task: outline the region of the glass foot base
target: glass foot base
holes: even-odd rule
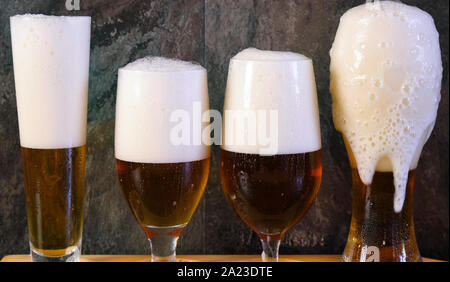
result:
[[[78,246],[70,247],[65,249],[55,250],[43,250],[34,248],[31,246],[31,257],[33,262],[79,262],[81,255],[81,251]]]
[[[340,259],[341,262],[422,262],[422,258],[418,252],[414,253],[413,252],[409,253],[401,252],[405,247],[401,245],[384,247],[369,246],[360,244],[361,245],[356,245],[348,242],[343,254]]]
[[[269,236],[260,236],[263,250],[261,257],[263,262],[278,262],[278,258],[279,248],[281,240],[277,238],[278,239],[273,239]]]

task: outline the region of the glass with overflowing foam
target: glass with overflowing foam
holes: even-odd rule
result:
[[[158,57],[147,57],[129,64],[119,70],[116,111],[115,138],[115,148],[116,168],[120,187],[133,214],[145,233],[149,241],[153,261],[176,261],[176,247],[179,236],[193,215],[203,194],[208,177],[210,158],[209,140],[201,138],[209,120],[209,106],[206,70],[198,64]]]
[[[63,17],[39,15],[18,15],[10,18],[14,72],[24,179],[31,255],[33,261],[80,261],[83,219],[83,206],[85,175],[86,132],[90,39],[90,17]]]
[[[231,59],[229,70],[223,116],[223,130],[220,160],[220,168],[222,187],[227,200],[234,211],[259,237],[263,246],[262,261],[278,261],[279,244],[285,233],[297,223],[306,214],[318,193],[322,174],[321,141],[317,97],[312,60],[302,55],[289,52],[263,51],[251,48],[241,52]]]
[[[438,35],[432,17],[418,8],[391,1],[383,1],[358,6],[346,12],[342,17],[331,52],[331,74],[330,89],[333,100],[333,115],[335,127],[343,134],[352,170],[353,188],[352,220],[348,239],[342,261],[420,261],[421,259],[414,232],[413,211],[413,197],[414,179],[422,148],[429,137],[434,126],[440,97],[440,87],[442,75],[442,66]]]

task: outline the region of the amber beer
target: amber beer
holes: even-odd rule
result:
[[[398,213],[395,212],[392,205],[395,191],[393,172],[375,172],[371,185],[365,185],[360,178],[357,169],[352,168],[353,192],[352,220],[348,237],[348,242],[343,255],[343,261],[362,261],[373,262],[380,261],[389,262],[402,261],[402,258],[408,258],[409,261],[421,261],[414,231],[413,210],[413,197],[415,170],[409,172],[404,205],[403,209]],[[397,256],[400,252],[404,256]],[[367,210],[367,206],[372,207]]]
[[[205,159],[197,161],[174,163],[138,163],[123,161],[116,158],[116,166],[120,187],[128,204],[134,215],[146,233],[151,231],[153,227],[180,227],[179,232],[186,226],[195,211],[202,196],[206,185],[209,168],[209,159]]]
[[[28,223],[30,242],[35,252],[47,257],[63,257],[68,252],[67,248],[78,246],[81,240],[83,221],[83,206],[85,171],[85,163],[86,145],[74,148],[60,149],[33,149],[22,147],[22,158],[24,173],[24,178]]]
[[[357,169],[353,154],[350,148],[347,148],[349,155],[352,168],[352,180],[353,184],[352,201],[352,219],[346,247],[342,259],[343,261],[390,262],[402,261],[407,259],[409,261],[422,261],[416,240],[414,229],[413,210],[413,201],[414,181],[416,170],[410,170],[408,174],[408,180],[406,185],[405,200],[402,210],[396,213],[393,206],[395,190],[394,177],[392,171],[375,171],[371,185],[366,185],[362,181]]]
[[[422,261],[415,237],[413,215],[413,201],[414,179],[421,152],[434,127],[439,103],[442,72],[442,64],[439,43],[439,36],[431,16],[418,8],[391,1],[381,1],[376,3],[369,3],[352,8],[342,16],[331,51],[330,78],[330,89],[333,100],[333,118],[336,129],[342,133],[352,169],[353,188],[352,219],[346,247],[342,257],[342,261],[373,262],[409,262]]]
[[[203,114],[209,109],[206,70],[198,64],[179,60],[160,57],[146,57],[130,63],[119,70],[116,110],[115,151],[116,166],[119,185],[131,211],[146,234],[149,241],[153,261],[176,261],[176,247],[179,236],[193,215],[203,194],[209,173],[210,155],[209,146],[201,141],[201,135],[206,125],[193,117]],[[180,117],[184,117],[188,122],[180,126]],[[189,132],[186,139],[180,140],[183,132]]]
[[[85,177],[86,138],[87,109],[91,18],[87,17],[65,17],[27,14],[10,17],[11,34],[14,68],[14,73],[24,180],[31,256],[33,261],[80,261],[83,218],[83,205]]]
[[[230,62],[224,106],[223,131],[220,158],[220,171],[223,191],[231,207],[241,220],[257,233],[261,240],[263,252],[261,257],[263,261],[278,261],[278,254],[280,243],[285,233],[299,221],[308,211],[317,195],[322,177],[321,141],[317,98],[312,60],[298,53],[263,50],[248,48],[235,55]]]
[[[321,150],[308,153],[265,156],[254,154],[237,153],[221,150],[220,159],[221,159],[220,168],[223,190],[228,201],[233,209],[245,223],[249,226],[263,239],[268,236],[275,240],[280,240],[286,231],[296,224],[307,212],[317,195],[321,181],[322,171]]]

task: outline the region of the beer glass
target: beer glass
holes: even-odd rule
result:
[[[333,100],[333,116],[335,126],[343,135],[351,166],[353,185],[352,218],[347,244],[341,260],[346,261],[373,262],[382,261],[421,261],[414,231],[413,210],[413,200],[414,180],[417,164],[423,147],[430,135],[435,123],[440,96],[442,68],[438,34],[431,16],[418,8],[395,2],[383,1],[359,6],[348,11],[342,16],[331,53],[331,83],[330,88]]]
[[[80,261],[83,219],[83,204],[85,176],[86,132],[90,39],[90,17],[64,17],[37,15],[19,15],[10,18],[15,83],[26,200],[30,246],[32,261]]]
[[[250,48],[237,54],[230,62],[223,116],[224,116],[223,135],[220,158],[220,168],[222,187],[227,200],[234,211],[260,238],[263,250],[262,261],[277,261],[280,242],[287,230],[294,226],[306,213],[316,197],[319,189],[322,174],[321,143],[317,96],[312,61],[303,55],[287,52],[264,51]]]
[[[204,191],[209,173],[210,155],[208,140],[203,143],[202,134],[206,125],[202,120],[209,122],[208,112],[209,107],[206,69],[196,64],[177,60],[158,57],[147,57],[129,64],[119,70],[116,111],[115,148],[116,166],[119,184],[125,198],[133,214],[144,231],[149,241],[153,261],[176,261],[176,247],[179,236],[195,211]]]

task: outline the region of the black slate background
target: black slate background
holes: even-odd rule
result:
[[[280,254],[315,253],[341,253],[345,245],[351,214],[351,175],[344,146],[340,134],[334,130],[331,113],[331,98],[329,92],[329,51],[341,16],[347,9],[365,2],[348,0],[163,0],[81,0],[81,11],[67,11],[63,0],[0,0],[0,255],[28,253],[28,237],[26,224],[25,201],[18,129],[9,26],[9,17],[16,14],[37,13],[60,15],[88,15],[92,17],[91,59],[88,119],[88,145],[83,254],[144,254],[148,252],[148,246],[143,233],[129,211],[118,187],[114,167],[113,144],[117,69],[129,62],[146,55],[158,55],[197,61],[208,69],[211,108],[222,110],[229,59],[241,49],[252,46],[263,49],[286,50],[302,53],[313,58],[319,98],[324,164],[322,185],[317,200],[305,218],[286,234],[280,250]],[[415,195],[415,226],[421,255],[448,260],[449,250],[449,158],[449,83],[448,60],[449,5],[447,0],[408,0],[402,2],[422,8],[433,16],[440,35],[444,71],[442,89],[442,97],[435,129],[423,152],[417,171]],[[182,235],[177,250],[178,254],[259,254],[261,250],[257,236],[238,219],[226,202],[220,187],[218,150],[213,147],[212,164],[207,189],[197,211]]]

